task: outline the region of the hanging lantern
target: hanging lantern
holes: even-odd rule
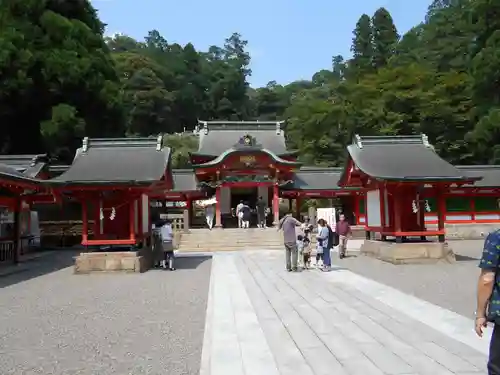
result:
[[[109,219],[112,220],[114,220],[116,216],[116,211],[114,207],[112,207],[111,212]]]

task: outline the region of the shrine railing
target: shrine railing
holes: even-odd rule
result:
[[[0,264],[7,263],[12,263],[14,260],[15,255],[14,252],[14,241],[10,240],[0,240]]]
[[[172,229],[175,231],[184,231],[185,227],[184,219],[184,215],[182,214],[167,214],[167,218],[171,220],[172,222]]]

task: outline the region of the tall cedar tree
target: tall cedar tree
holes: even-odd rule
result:
[[[397,31],[390,13],[384,8],[379,8],[375,13],[372,19],[373,41],[373,64],[374,68],[378,69],[386,65],[388,61],[394,54],[399,38]]]
[[[353,79],[358,80],[364,75],[372,71],[373,53],[373,37],[371,21],[370,17],[364,13],[359,19],[353,32],[354,35],[351,48],[353,55],[353,57],[349,65],[349,74]]]

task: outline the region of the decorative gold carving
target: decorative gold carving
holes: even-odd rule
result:
[[[246,164],[252,164],[256,163],[256,157],[253,155],[242,155],[244,156],[240,156],[240,162]]]

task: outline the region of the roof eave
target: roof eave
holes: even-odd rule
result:
[[[271,157],[275,162],[279,164],[286,165],[294,167],[299,167],[303,164],[300,162],[283,159],[271,151],[264,149],[249,147],[248,149],[238,148],[232,148],[227,150],[215,159],[205,163],[201,164],[196,164],[192,165],[193,169],[206,168],[213,167],[219,164],[225,160],[228,156],[236,152],[241,152],[245,151],[250,152],[261,152],[265,153]]]
[[[19,176],[7,173],[0,172],[0,178],[2,178],[8,181],[24,183],[25,184],[31,184],[39,186],[40,185],[45,182],[45,181],[34,178],[31,178],[27,176]]]
[[[94,187],[105,186],[114,186],[112,185],[121,186],[148,186],[159,180],[145,181],[135,181],[131,180],[127,181],[123,180],[119,181],[118,180],[112,181],[105,181],[101,180],[97,181],[55,181],[46,181],[47,184],[56,187],[91,187],[96,186]]]
[[[399,177],[395,176],[377,176],[369,174],[363,171],[363,173],[373,179],[384,181],[397,182],[430,182],[434,181],[439,182],[449,182],[451,183],[456,182],[463,183],[479,181],[483,177],[475,177],[475,178],[460,176],[455,177],[441,176],[431,176],[427,177],[415,176],[403,176]]]

